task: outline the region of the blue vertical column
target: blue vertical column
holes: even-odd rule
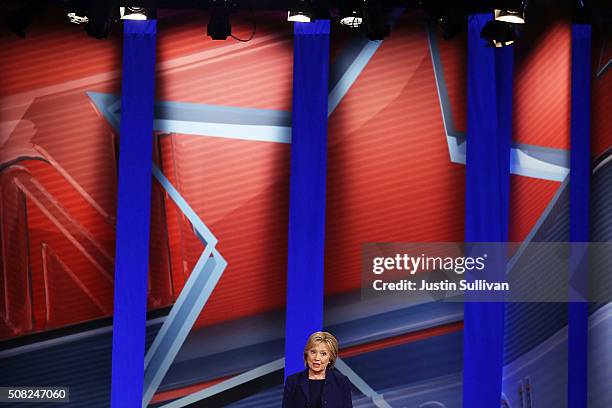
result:
[[[591,26],[587,24],[572,24],[571,80],[571,121],[570,130],[571,134],[570,169],[569,187],[570,191],[570,242],[589,242],[589,206],[591,165],[590,146],[591,50]],[[587,381],[588,341],[588,302],[570,302],[568,312],[568,408],[587,408]],[[588,286],[588,270],[585,265],[579,263],[572,279],[573,285],[581,289],[582,294],[586,294],[584,288]],[[575,248],[580,252],[580,248]]]
[[[318,20],[311,23],[294,23],[294,61],[290,190],[286,326],[285,362],[285,377],[303,369],[303,348],[308,337],[312,332],[321,330],[323,322],[324,264],[327,138],[328,88],[329,64],[329,20]]]
[[[475,14],[469,19],[468,34],[467,130],[466,175],[466,209],[465,242],[506,242],[508,234],[508,208],[509,196],[512,89],[513,48],[497,49],[487,47],[480,37],[481,29],[492,18],[490,14]],[[504,303],[478,303],[466,302],[464,306],[464,363],[463,406],[471,408],[487,408],[498,407],[500,403],[503,365],[504,317]],[[501,248],[498,254],[489,254],[488,265],[493,263],[500,278],[505,272],[505,253]]]
[[[151,197],[154,84],[156,35],[156,20],[139,21],[125,20],[124,26],[121,121],[120,128],[119,163],[115,274],[112,366],[111,406],[115,408],[138,407],[142,405],[148,267]]]

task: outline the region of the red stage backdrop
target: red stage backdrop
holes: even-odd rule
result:
[[[0,185],[2,192],[0,212],[2,265],[0,311],[0,340],[111,316],[112,312],[117,135],[108,116],[119,94],[121,74],[119,29],[106,41],[91,40],[80,28],[59,22],[53,14],[33,25],[25,40],[3,32],[0,38]],[[442,118],[426,25],[418,12],[404,13],[330,117],[325,294],[332,295],[360,288],[360,243],[381,241],[463,241],[464,232],[464,165],[451,161]],[[217,247],[229,264],[196,326],[206,325],[284,308],[288,203],[289,143],[249,140],[163,130],[168,118],[158,117],[154,161],[219,240]],[[174,13],[160,14],[156,95],[157,102],[181,108],[217,106],[291,112],[292,28],[279,13],[257,13],[257,33],[251,42],[213,41],[205,36],[204,13]],[[570,24],[561,17],[527,34],[536,40],[518,49],[515,69],[514,140],[520,144],[567,150],[569,144]],[[188,220],[154,180],[152,218],[149,307],[155,309],[173,305],[203,248]],[[511,241],[523,241],[556,192],[560,181],[513,175],[511,197]],[[612,111],[612,75],[596,73],[610,57],[608,38],[596,32],[593,53],[593,158],[600,156],[611,146],[612,132],[604,120]],[[465,131],[465,37],[445,41],[438,35],[439,52],[457,131]],[[336,63],[353,36],[337,29],[332,36],[332,63]],[[240,13],[232,17],[235,36],[250,35],[250,15]]]

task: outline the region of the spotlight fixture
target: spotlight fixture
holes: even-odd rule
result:
[[[44,4],[40,1],[34,0],[32,1],[22,1],[14,12],[7,17],[4,21],[5,25],[14,33],[18,36],[24,38],[26,37],[26,30],[33,20],[35,13],[40,12],[40,8]]]
[[[108,37],[112,25],[115,20],[115,9],[111,4],[104,2],[94,2],[87,12],[88,21],[85,25],[85,30],[89,36],[98,39],[103,39]]]
[[[311,22],[313,18],[312,7],[309,0],[294,0],[289,11],[287,20],[291,22],[301,22],[306,23]]]
[[[8,28],[19,37],[26,38],[26,29],[30,24],[32,19],[31,16],[25,13],[17,12],[6,19],[5,23]]]
[[[121,0],[119,3],[119,18],[123,20],[150,20],[156,18],[156,0]]]
[[[67,8],[66,10],[66,14],[67,18],[70,23],[79,25],[81,24],[85,24],[89,22],[89,19],[87,15],[86,10],[82,9],[72,8]]]
[[[572,6],[573,22],[577,23],[588,24],[597,19],[604,22],[610,22],[612,14],[610,12],[611,10],[608,6],[607,13],[603,7],[603,2],[598,3],[599,6],[594,8],[599,10],[595,11],[592,6],[597,5],[597,3],[587,0],[574,0]]]
[[[226,40],[231,34],[231,23],[230,25],[229,15],[231,11],[231,5],[228,0],[210,0],[209,4],[210,14],[210,19],[207,28],[207,35],[211,37],[214,40]]]
[[[442,34],[444,39],[448,40],[456,36],[466,30],[468,13],[466,3],[448,0],[422,0],[421,3],[430,20],[431,24],[437,26],[439,30]]]
[[[340,20],[340,24],[347,27],[356,28],[362,25],[363,20],[363,16],[361,8],[361,4],[359,4],[359,0],[341,0],[339,4]]]
[[[340,19],[340,24],[347,27],[356,28],[361,26],[363,21],[363,17],[362,17],[360,12],[356,10],[354,10]]]
[[[83,15],[79,15],[74,12],[69,12],[68,14],[67,12],[67,17],[70,23],[76,24],[78,25],[82,24],[86,24],[89,20],[88,16]]]
[[[494,17],[496,21],[498,21],[515,24],[525,24],[525,10],[526,2],[518,0],[518,1],[515,0],[511,1],[507,0],[500,3],[494,11]]]
[[[525,13],[527,0],[501,0],[496,3],[496,7],[494,11],[494,20],[488,22],[481,32],[481,37],[487,40],[489,46],[498,47],[508,46],[514,43],[519,36],[520,31],[520,27],[524,25],[525,21]]]
[[[438,26],[440,31],[442,32],[443,38],[447,40],[452,38],[463,32],[467,26],[467,16],[465,13],[457,12],[451,12],[451,13],[439,16],[436,22]]]
[[[495,9],[494,12],[494,16],[496,21],[500,21],[509,23],[518,24],[524,24],[525,22],[524,18],[524,14],[525,13],[511,10],[505,10]]]
[[[518,37],[518,33],[514,24],[495,20],[491,20],[483,28],[481,32],[481,38],[485,39],[490,47],[501,47],[510,45],[514,43]]]
[[[143,7],[128,6],[126,7],[120,7],[119,9],[120,19],[125,20],[148,20],[149,10]]]
[[[287,21],[292,22],[298,22],[307,23],[311,22],[311,17],[307,13],[294,11],[289,11]]]
[[[366,36],[371,40],[382,40],[390,34],[390,28],[387,22],[386,14],[383,8],[382,1],[380,0],[364,0],[364,21]]]

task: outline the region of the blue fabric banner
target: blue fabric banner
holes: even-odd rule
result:
[[[571,123],[570,127],[571,137],[569,189],[570,187],[570,241],[575,242],[589,242],[589,214],[591,167],[590,142],[591,54],[591,26],[587,24],[573,24],[572,29],[571,81]],[[588,372],[588,302],[573,302],[569,304],[568,317],[568,408],[587,408]],[[588,270],[584,263],[577,262],[575,266],[582,269],[574,273],[573,284],[588,289]],[[571,254],[579,258],[580,254]]]
[[[513,48],[496,49],[488,47],[480,35],[482,28],[492,18],[491,14],[477,14],[470,17],[468,27],[467,130],[466,185],[466,209],[465,242],[506,242],[508,234],[508,214],[512,117]],[[504,303],[464,303],[464,362],[463,407],[486,408],[499,407],[500,403],[503,365]],[[495,262],[500,275],[505,272],[505,252],[489,255],[488,263]]]
[[[149,254],[150,210],[151,201],[154,86],[156,46],[156,20],[141,21],[125,20],[124,25],[121,117],[120,130],[119,163],[115,273],[112,366],[111,407],[138,407],[142,405],[148,266]]]
[[[324,257],[327,141],[328,84],[329,68],[329,20],[321,20],[311,23],[294,23],[294,61],[290,190],[286,326],[285,362],[285,377],[304,368],[303,348],[311,332],[321,330],[323,323]]]

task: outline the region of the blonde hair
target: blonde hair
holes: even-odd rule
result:
[[[331,333],[327,332],[323,332],[319,331],[311,334],[304,348],[304,361],[305,367],[307,364],[307,357],[309,350],[313,348],[316,344],[323,343],[327,346],[330,352],[330,360],[328,366],[332,368],[335,364],[338,354],[338,341]]]

